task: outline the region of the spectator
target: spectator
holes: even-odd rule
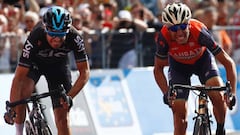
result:
[[[111,38],[110,46],[109,50],[110,60],[110,68],[129,68],[136,67],[137,65],[137,53],[135,49],[138,42],[138,35],[136,35],[136,32],[142,32],[146,30],[147,28],[147,24],[143,21],[139,19],[133,19],[131,14],[129,11],[125,10],[120,10],[118,13],[118,18],[115,18],[116,23],[115,27],[115,31]]]
[[[9,47],[7,40],[6,34],[8,25],[8,21],[6,17],[4,16],[6,15],[0,14],[0,33],[1,31],[0,38],[0,73],[5,73],[10,72],[10,65],[9,61],[10,57],[9,51]]]
[[[240,24],[240,0],[233,0],[235,1],[234,4],[234,8],[233,6],[234,11],[233,15],[230,17],[229,21],[229,25],[235,26],[239,26]],[[231,32],[230,35],[231,38],[234,44],[233,50],[234,48],[234,50],[240,48],[240,30],[235,30]]]
[[[102,26],[105,28],[107,28],[111,30],[113,29],[113,19],[115,14],[114,13],[113,6],[110,4],[104,4],[103,15],[103,19]]]
[[[89,27],[90,27],[91,15],[92,13],[90,9],[89,10],[90,5],[87,3],[83,3],[79,5],[75,11],[76,12],[81,15],[82,20],[83,20],[82,24],[84,25],[82,26]]]
[[[224,29],[216,29],[216,26],[218,17],[218,13],[215,7],[211,6],[203,9],[202,15],[200,14],[197,19],[198,19],[206,25],[206,26],[213,35],[215,39],[230,56],[232,52],[232,40],[231,42],[230,38],[227,33]]]
[[[226,1],[224,1],[220,2],[219,0],[218,9],[217,7],[218,17],[216,23],[216,25],[226,27],[228,24],[228,16],[230,13],[229,14],[228,4],[227,6],[228,2]],[[224,29],[223,29],[219,32],[221,33],[223,38],[222,39],[223,48],[231,57],[233,54],[233,43],[229,33],[230,32]]]
[[[23,18],[24,32],[22,36],[21,37],[21,45],[22,47],[24,43],[30,32],[38,22],[39,20],[39,15],[35,12],[31,11],[27,11],[24,16]]]
[[[91,56],[92,52],[91,47],[91,41],[92,41],[90,37],[90,31],[92,31],[88,28],[82,25],[83,21],[80,14],[76,13],[72,15],[72,19],[73,19],[72,25],[80,32],[83,38],[85,45],[85,49],[89,58],[90,66],[91,64]],[[76,64],[74,61],[74,57],[73,53],[71,53],[69,54],[70,62],[70,66],[72,70],[76,70],[77,69]]]
[[[158,20],[151,10],[150,10],[143,5],[141,4],[143,3],[138,2],[134,4],[133,4],[131,8],[131,13],[134,19],[139,19],[143,21],[148,24],[148,27],[151,28],[156,28],[158,31],[162,26],[162,25]]]
[[[2,34],[1,33],[0,40],[0,73],[6,73],[10,72],[10,67],[9,58],[10,60],[9,52],[9,48],[10,47],[6,46],[6,37]]]
[[[0,32],[3,33],[7,31],[8,20],[7,19],[5,15],[4,14],[0,14]]]
[[[14,72],[17,65],[20,46],[20,41],[19,43],[22,34],[24,33],[22,28],[20,27],[21,21],[21,12],[19,8],[9,5],[9,6],[5,8],[5,15],[7,16],[8,22],[7,32],[8,38],[10,45],[10,60],[11,72]]]

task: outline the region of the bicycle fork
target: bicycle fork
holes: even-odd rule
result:
[[[203,125],[207,125],[207,127],[209,130],[210,135],[211,135],[211,129],[210,124],[213,122],[209,119],[212,117],[209,113],[208,106],[208,98],[205,92],[200,92],[200,95],[198,101],[199,102],[198,105],[198,111],[195,110],[195,113],[197,113],[197,116],[193,118],[195,119],[199,117],[201,117],[201,120]]]

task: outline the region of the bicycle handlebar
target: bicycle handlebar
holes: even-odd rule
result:
[[[26,104],[30,102],[35,102],[40,99],[50,96],[61,97],[61,96],[64,97],[66,96],[65,91],[61,91],[58,89],[54,90],[49,92],[47,92],[40,94],[35,94],[28,98],[23,99],[13,102],[10,103],[9,101],[6,101],[6,106],[9,107],[14,107],[21,104]]]
[[[63,98],[64,101],[68,103],[69,111],[72,105],[73,105],[72,100],[70,96],[67,96],[65,89],[62,86],[57,89],[51,91],[40,94],[33,94],[28,98],[23,99],[13,102],[6,101],[6,111],[8,111],[4,114],[4,118],[5,122],[11,125],[15,124],[14,123],[14,119],[16,116],[16,112],[11,108],[16,106],[18,105],[25,104],[32,102],[34,104],[38,103],[38,100],[42,98],[48,97],[50,96],[58,98]]]
[[[169,87],[172,87],[173,90],[178,89],[183,89],[192,90],[205,91],[203,90],[210,91],[227,91],[225,92],[230,93],[231,91],[231,89],[230,82],[228,81],[225,86],[203,86],[205,85],[195,86],[186,85],[178,84],[174,84],[171,86]]]
[[[191,90],[206,91],[225,91],[225,94],[228,101],[230,101],[230,105],[228,106],[230,110],[232,110],[234,105],[235,105],[235,99],[232,94],[231,91],[232,88],[229,81],[227,81],[225,85],[226,86],[203,86],[205,85],[195,86],[188,85],[176,84],[170,85],[170,91],[171,95],[176,92],[176,89],[184,89]]]

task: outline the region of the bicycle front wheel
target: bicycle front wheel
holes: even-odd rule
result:
[[[198,117],[198,119],[197,117],[194,125],[194,128],[193,135],[211,135],[209,124],[210,123],[204,122],[204,121],[202,117]]]
[[[47,124],[46,126],[41,129],[41,135],[52,135],[50,128]]]
[[[25,121],[25,127],[26,135],[34,135],[34,130],[30,122],[31,121]]]
[[[40,122],[38,127],[37,125],[37,129],[38,135],[52,135],[52,133],[50,127],[45,123],[41,123],[40,125]]]

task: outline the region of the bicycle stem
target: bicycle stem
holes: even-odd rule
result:
[[[198,102],[199,102],[198,110],[198,114],[203,115],[201,114],[206,114],[207,110],[206,111],[207,107],[207,101],[208,103],[207,99],[207,95],[205,93],[201,92],[199,98]]]

